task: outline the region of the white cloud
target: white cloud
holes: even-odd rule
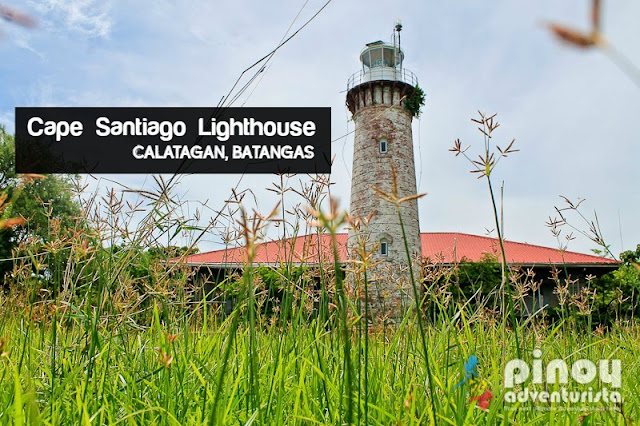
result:
[[[41,25],[53,32],[61,32],[66,33],[71,36],[78,36],[88,38],[108,38],[112,30],[113,23],[111,15],[111,9],[112,5],[110,1],[86,0],[46,0],[44,1],[30,1],[29,5],[35,9],[38,13],[38,19]]]
[[[34,48],[27,37],[23,35],[23,36],[14,37],[13,40],[16,45],[17,46],[33,53],[37,56],[43,61],[47,60],[46,59],[45,55],[40,51]]]

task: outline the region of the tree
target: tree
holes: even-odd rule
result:
[[[63,228],[70,227],[74,221],[74,217],[80,216],[80,205],[74,198],[70,189],[72,185],[72,176],[66,175],[48,175],[41,179],[26,179],[15,173],[15,141],[13,135],[8,134],[4,127],[0,125],[0,193],[6,195],[5,208],[2,212],[2,219],[11,218],[24,218],[24,224],[20,226],[0,228],[0,278],[4,279],[5,274],[12,269],[12,262],[13,252],[20,242],[32,236],[43,242],[49,241],[51,237],[51,221],[59,219]]]
[[[620,254],[620,258],[624,265],[633,266],[640,270],[640,244],[638,244],[635,250],[629,250],[625,251]]]
[[[619,257],[621,262],[619,268],[600,277],[594,281],[594,285],[598,293],[594,301],[594,309],[598,314],[599,321],[602,323],[610,323],[618,319],[630,318],[634,318],[640,315],[640,266],[638,262],[640,259],[640,243],[635,250],[629,250],[621,253]]]

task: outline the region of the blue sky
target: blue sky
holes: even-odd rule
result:
[[[588,28],[588,0],[518,2],[505,0],[489,2],[356,1],[335,0],[306,28],[276,55],[256,87],[248,91],[234,106],[331,106],[333,139],[354,129],[343,101],[348,77],[359,69],[358,54],[366,42],[389,38],[396,18],[403,19],[402,42],[406,57],[405,66],[416,74],[428,96],[422,117],[413,124],[419,191],[429,193],[419,204],[422,231],[457,231],[483,235],[493,224],[486,184],[468,173],[469,165],[447,151],[457,137],[477,151],[481,141],[471,120],[478,109],[497,114],[501,125],[495,137],[506,144],[514,137],[520,152],[501,163],[494,178],[499,185],[503,180],[505,229],[507,239],[551,246],[557,243],[544,224],[564,195],[572,199],[587,198],[582,207],[589,217],[596,211],[605,236],[616,254],[640,243],[640,193],[637,166],[640,159],[640,88],[601,51],[578,51],[555,42],[543,25],[550,20],[581,28]],[[0,22],[0,123],[13,130],[13,109],[17,106],[214,106],[231,86],[241,71],[278,44],[305,1],[237,1],[233,2],[49,0],[23,2],[4,0],[4,4],[32,13],[40,22],[34,31]],[[640,65],[640,3],[630,0],[604,3],[603,30],[609,41],[635,63]],[[232,175],[183,176],[181,192],[184,199],[207,203],[212,210],[220,207],[240,177]],[[333,193],[348,207],[353,139],[351,135],[334,142]],[[255,191],[259,209],[269,211],[276,200],[266,188],[272,177],[248,176],[240,184]],[[148,175],[108,176],[134,188],[150,184]],[[309,0],[293,27],[307,20],[325,2]],[[569,249],[588,252],[595,245],[583,237],[570,242]],[[213,234],[201,244],[201,249],[215,248],[217,239]],[[101,180],[100,190],[111,184]]]

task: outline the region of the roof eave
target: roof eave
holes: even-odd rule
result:
[[[526,263],[509,262],[508,266],[531,267],[560,267],[564,266],[575,267],[596,267],[609,268],[613,269],[619,267],[621,263],[570,263],[566,262]],[[241,268],[246,266],[246,263],[228,262],[221,263],[219,262],[208,262],[185,262],[184,264],[188,266],[224,268]],[[302,266],[311,266],[309,267],[319,266],[319,263],[315,262],[287,262],[295,267]],[[277,267],[281,266],[286,263],[278,262],[257,262],[254,264],[260,266]],[[456,264],[460,264],[460,262],[438,262],[430,265],[438,265],[451,266]],[[341,261],[340,264],[344,266],[347,262]],[[329,266],[333,263],[325,263]],[[179,262],[171,262],[174,263],[181,263]]]

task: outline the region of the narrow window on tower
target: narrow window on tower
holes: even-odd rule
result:
[[[379,144],[379,149],[380,153],[384,153],[383,154],[388,152],[388,147],[387,140],[383,138],[384,139],[380,139]]]
[[[386,239],[382,239],[380,242],[380,254],[383,256],[387,256],[388,254],[388,243]]]

